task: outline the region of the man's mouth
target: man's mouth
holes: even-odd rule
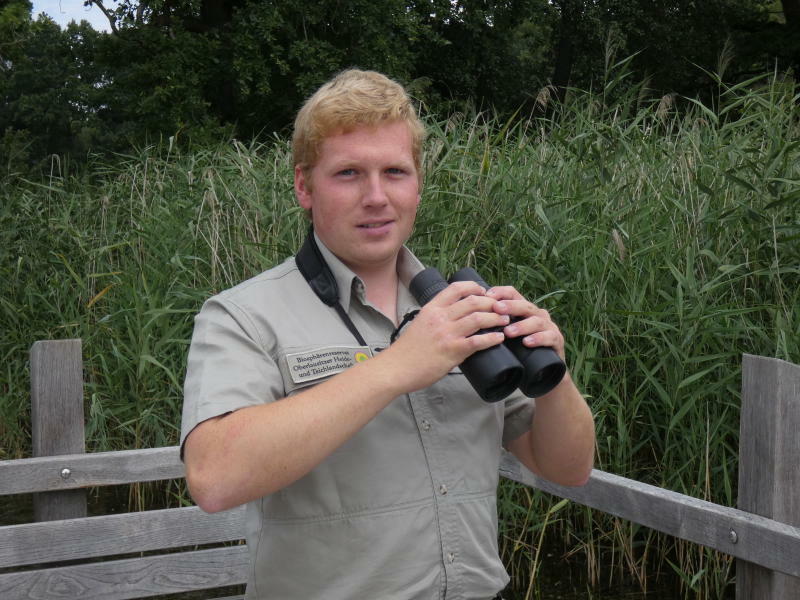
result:
[[[360,228],[365,228],[370,229],[377,228],[381,227],[390,223],[392,221],[383,221],[385,222],[369,223],[359,225]]]

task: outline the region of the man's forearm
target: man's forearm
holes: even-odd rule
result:
[[[509,449],[533,472],[561,485],[582,485],[588,480],[593,464],[595,442],[594,421],[589,407],[567,373],[564,380],[549,393],[536,399],[536,407],[530,432],[509,445]]]
[[[549,393],[537,399],[536,412],[532,429],[532,448],[545,477],[565,485],[582,485],[589,477],[593,463],[595,443],[595,428],[592,414],[582,395],[572,381],[569,372],[562,383]]]
[[[391,375],[391,365],[379,355],[369,361],[357,365],[308,390],[278,401],[243,409],[203,422],[195,428],[185,441],[185,459],[189,489],[196,503],[205,510],[211,512],[228,509],[276,491],[305,475],[366,424],[395,397],[403,392]]]

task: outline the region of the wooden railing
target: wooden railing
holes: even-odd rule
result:
[[[244,537],[243,509],[208,516],[195,507],[85,518],[85,489],[89,487],[180,478],[185,475],[176,447],[83,454],[83,439],[59,433],[58,426],[72,428],[77,419],[83,427],[80,341],[61,342],[37,342],[32,349],[32,390],[34,451],[51,455],[0,462],[0,495],[36,493],[36,520],[58,520],[0,527],[0,599],[15,599],[76,597],[57,593],[61,589],[95,590],[88,597],[114,599],[137,598],[190,589],[204,589],[243,583],[246,579],[247,558],[244,545],[194,550],[197,545],[236,541]],[[534,476],[510,455],[505,455],[499,471],[505,477],[685,540],[737,557],[736,600],[771,600],[800,598],[800,434],[800,367],[780,360],[744,355],[743,367],[738,508],[723,506],[597,470],[583,488],[565,488]],[[191,559],[183,552],[114,561],[21,570],[22,566],[180,547],[192,551]],[[53,443],[55,438],[71,445],[67,450]],[[82,407],[79,414],[69,404]]]

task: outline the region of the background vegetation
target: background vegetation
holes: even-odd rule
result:
[[[673,0],[666,2],[647,0],[369,0],[134,0],[84,0],[107,13],[111,32],[96,32],[87,22],[75,23],[63,30],[44,16],[32,22],[30,0],[0,0],[0,177],[46,172],[51,154],[69,155],[72,161],[85,162],[91,154],[119,152],[170,139],[199,148],[231,136],[246,143],[269,140],[275,131],[283,134],[304,97],[337,70],[350,66],[378,69],[406,83],[431,114],[446,115],[469,104],[507,116],[519,110],[524,116],[538,109],[535,100],[544,87],[561,100],[568,88],[602,89],[610,47],[620,56],[633,56],[630,66],[633,81],[645,82],[655,96],[673,94],[711,101],[715,90],[702,70],[723,73],[732,84],[772,70],[800,72],[800,0]]]
[[[629,85],[631,59],[607,69],[603,87],[594,92],[572,91],[560,104],[541,95],[539,117],[503,119],[486,112],[454,112],[446,119],[429,118],[426,183],[418,223],[411,245],[424,261],[447,272],[471,263],[491,282],[510,282],[548,308],[566,333],[570,366],[597,418],[599,468],[726,505],[735,505],[741,353],[747,352],[800,362],[800,98],[795,83],[779,75],[759,76],[729,87],[710,75],[715,93],[708,102],[688,101],[678,111],[670,96],[651,99],[644,86]],[[44,179],[15,178],[0,191],[0,355],[4,360],[0,378],[0,460],[29,454],[27,350],[35,339],[80,337],[84,342],[88,447],[91,451],[176,444],[186,352],[194,315],[205,298],[276,263],[296,250],[307,226],[293,198],[288,143],[280,136],[261,142],[228,141],[188,152],[172,140],[111,157],[96,157],[80,170],[53,156]],[[528,574],[542,566],[543,540],[558,559],[581,565],[593,587],[632,577],[645,587],[654,572],[678,573],[686,597],[721,598],[730,592],[731,562],[726,557],[506,482],[500,492],[502,551],[520,598],[537,591]],[[183,489],[141,489],[136,497],[141,507],[185,502]]]

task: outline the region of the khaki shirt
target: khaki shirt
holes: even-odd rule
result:
[[[457,368],[431,387],[397,398],[313,471],[286,488],[246,505],[246,531],[251,563],[246,599],[351,600],[379,598],[383,600],[491,598],[507,584],[509,578],[497,554],[496,492],[501,445],[529,430],[534,402],[519,395],[492,405],[481,400]],[[197,317],[188,360],[180,444],[198,423],[220,414],[289,397],[387,346],[395,324],[367,301],[362,281],[317,240],[340,288],[341,303],[369,346],[361,348],[335,311],[318,300],[292,259],[208,300]],[[402,281],[397,300],[399,317],[418,307],[406,284],[423,265],[404,247],[397,267]]]

